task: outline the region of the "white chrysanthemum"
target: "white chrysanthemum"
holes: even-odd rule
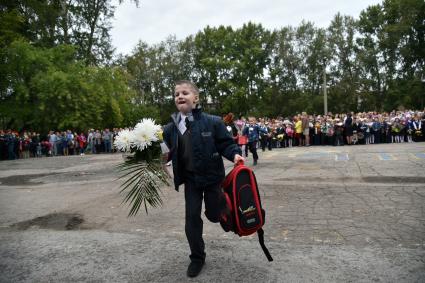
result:
[[[121,130],[116,137],[114,142],[114,146],[120,151],[127,152],[129,152],[134,139],[134,132],[127,129],[123,129],[125,130]]]
[[[149,119],[142,119],[142,121],[136,125],[133,132],[134,134],[134,139],[132,142],[132,146],[136,147],[139,150],[143,150],[154,142],[158,141],[158,133],[161,129],[161,127],[160,126],[155,124],[154,120],[147,118]]]

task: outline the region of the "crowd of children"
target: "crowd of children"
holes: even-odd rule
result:
[[[410,111],[393,111],[389,113],[379,113],[375,112],[320,115],[309,115],[305,112],[291,117],[278,117],[273,119],[269,118],[241,117],[237,120],[232,113],[225,115],[223,119],[236,142],[242,148],[247,157],[248,151],[252,152],[255,166],[258,159],[257,148],[272,150],[274,148],[283,148],[295,146],[326,145],[337,146],[363,144],[417,142],[424,141],[425,133],[425,118],[424,111]]]
[[[111,132],[109,129],[99,130],[91,129],[85,133],[83,132],[78,133],[70,130],[64,131],[49,131],[49,134],[41,135],[40,133],[23,131],[22,133],[10,130],[4,131],[0,129],[0,160],[7,160],[20,159],[33,157],[52,156],[83,155],[88,152],[93,154],[98,153],[110,153],[114,151],[112,144],[115,137],[119,130],[114,128]]]
[[[393,111],[389,113],[382,113],[372,112],[320,115],[309,115],[305,112],[291,117],[263,118],[250,117],[246,118],[242,116],[236,119],[232,113],[225,115],[223,119],[235,141],[247,156],[249,151],[253,153],[254,165],[258,159],[257,148],[261,148],[262,151],[295,146],[326,145],[341,146],[345,145],[412,142],[425,141],[425,111],[409,111]],[[107,153],[114,152],[113,141],[120,129],[115,128],[111,131],[107,129],[101,130],[91,130],[78,134],[74,131],[50,131],[46,136],[38,133],[25,131],[20,134],[11,130],[4,131],[0,129],[0,160],[47,156],[72,155],[91,153]]]

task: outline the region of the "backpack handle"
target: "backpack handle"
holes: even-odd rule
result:
[[[243,160],[239,160],[234,166],[235,169],[237,166],[243,166],[244,165],[244,161]]]

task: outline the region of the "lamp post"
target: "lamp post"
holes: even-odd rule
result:
[[[421,108],[424,109],[425,109],[424,106],[424,95],[421,95]],[[422,83],[425,83],[425,75],[423,74],[422,73],[421,79]]]

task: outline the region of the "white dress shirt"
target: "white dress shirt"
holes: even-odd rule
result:
[[[185,122],[186,117],[188,116],[182,113],[180,113],[180,121],[178,125],[178,128],[180,132],[182,135],[186,132],[187,128]]]

